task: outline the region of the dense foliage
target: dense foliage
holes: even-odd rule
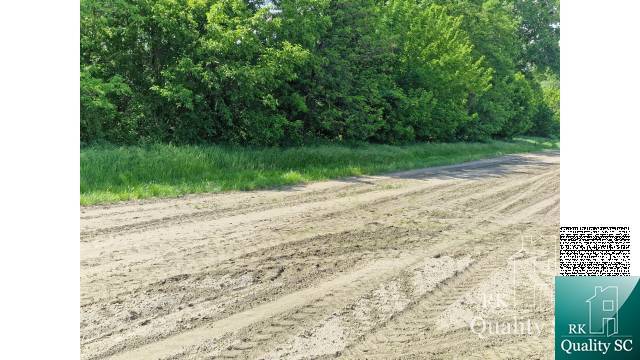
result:
[[[551,135],[559,132],[559,0],[534,1],[514,0],[275,0],[271,1],[225,0],[81,0],[81,139],[83,143],[107,142],[123,144],[155,142],[186,143],[222,143],[260,145],[298,144],[318,141],[400,143],[415,141],[447,141],[507,138],[520,134]]]

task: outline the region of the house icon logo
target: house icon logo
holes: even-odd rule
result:
[[[618,312],[619,308],[618,295],[618,286],[609,286],[605,287],[599,286],[594,286],[594,295],[587,299],[589,310],[589,334],[601,334],[609,337],[618,333]]]

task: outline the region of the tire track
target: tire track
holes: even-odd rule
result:
[[[235,201],[229,203],[227,207],[216,206],[214,210],[202,210],[197,207],[208,207],[219,198],[225,198],[224,194],[206,195],[200,199],[196,196],[188,196],[184,199],[166,201],[148,200],[135,204],[90,207],[82,209],[81,219],[83,228],[93,227],[93,230],[81,230],[81,237],[86,239],[99,235],[136,230],[142,230],[162,226],[166,227],[184,222],[210,217],[219,218],[259,211],[265,211],[280,207],[321,201],[326,199],[346,196],[374,191],[389,184],[395,184],[397,178],[412,179],[427,179],[431,177],[438,179],[461,176],[453,172],[459,169],[472,170],[492,169],[499,165],[508,165],[522,160],[517,156],[507,156],[499,158],[475,161],[461,164],[408,171],[381,176],[372,176],[357,178],[348,178],[342,181],[334,181],[309,185],[312,189],[297,192],[292,195],[283,190],[283,195],[273,196],[273,191],[259,191],[265,199],[256,201],[254,196],[249,196],[244,193],[235,193],[231,195]],[[138,220],[140,213],[159,213],[168,215],[145,220]],[[484,175],[480,173],[466,177],[471,179],[475,178],[495,176],[492,172]],[[106,222],[106,226],[95,225],[91,220],[101,219]],[[114,226],[109,223],[128,223]],[[125,210],[110,210],[112,208]]]
[[[534,228],[553,233],[559,207],[557,154],[548,153],[509,157],[447,167],[346,180],[307,185],[288,190],[219,194],[83,209],[84,231],[81,246],[81,351],[83,359],[120,358],[257,358],[279,353],[278,358],[296,358],[281,352],[291,341],[313,335],[307,332],[344,327],[347,352],[365,348],[369,338],[357,335],[345,320],[358,325],[352,306],[375,310],[364,324],[393,340],[376,345],[388,356],[397,351],[408,356],[420,356],[406,348],[421,349],[420,337],[399,338],[389,326],[404,326],[410,335],[422,320],[411,317],[419,307],[434,297],[443,303],[455,301],[465,290],[454,281],[480,282],[495,270],[482,259],[498,256],[502,247],[510,245],[515,233]],[[445,278],[437,290],[417,293],[411,279],[423,273],[425,265],[461,261],[470,256],[473,265]],[[378,292],[390,295],[390,303],[379,303]],[[466,338],[451,332],[453,344]],[[435,342],[442,341],[435,332],[426,334]],[[414,326],[398,322],[406,316]],[[142,210],[139,219],[127,219]]]
[[[239,229],[228,234],[221,233],[219,237],[224,237],[226,243],[233,244],[231,250],[223,244],[214,249],[209,240],[211,235],[197,239],[190,238],[189,246],[179,245],[185,256],[193,256],[199,244],[206,243],[209,249],[199,252],[204,255],[214,250],[218,252],[216,260],[221,261],[240,256],[246,253],[248,249],[261,249],[276,246],[282,242],[282,237],[270,232],[265,232],[252,239],[252,235],[257,232],[252,226],[243,231]],[[415,197],[421,197],[423,201],[429,199],[439,200],[434,204],[438,209],[447,208],[446,203],[459,198],[463,194],[468,191],[472,192],[475,198],[490,197],[496,198],[493,193],[497,189],[509,189],[513,192],[528,183],[534,181],[544,181],[544,177],[530,179],[526,179],[520,182],[509,182],[490,187],[490,193],[475,190],[484,184],[473,184],[469,190],[459,184],[438,186],[408,190],[402,195],[402,199],[408,201]],[[394,194],[359,203],[351,204],[337,211],[322,212],[315,215],[316,221],[326,219],[328,223],[322,227],[336,231],[343,231],[354,226],[341,220],[346,217],[357,215],[356,217],[366,216],[367,211],[375,207],[380,207],[395,202],[388,209],[398,208],[398,213],[402,214],[403,203],[398,203],[399,195]],[[82,276],[90,276],[94,274],[103,274],[117,267],[125,267],[127,272],[131,272],[132,267],[127,264],[140,259],[139,251],[124,253],[120,251],[115,252],[118,260],[106,262],[102,247],[92,246],[92,252],[82,251],[85,263],[89,263],[96,259],[105,263],[107,268],[96,263],[86,269]],[[152,242],[146,241],[147,247],[146,255],[150,260],[155,252],[157,257],[163,256],[163,248],[149,248],[151,244],[162,243],[171,244],[180,238],[173,234],[165,234],[160,230],[150,234]],[[308,217],[299,217],[300,213],[294,210],[297,220],[287,218],[287,226],[290,230],[298,224],[303,227],[307,225]],[[286,239],[295,239],[290,231]],[[251,243],[240,243],[245,239],[251,239]],[[119,241],[113,240],[118,246],[122,246]],[[365,215],[360,215],[355,211],[362,211]],[[412,212],[404,213],[410,217]],[[184,272],[190,270],[183,267]],[[160,277],[167,273],[159,273]],[[428,197],[423,196],[428,193]]]
[[[512,242],[506,246],[502,246],[495,250],[491,250],[466,270],[443,284],[427,297],[416,303],[384,327],[366,337],[359,343],[345,352],[344,358],[386,359],[395,358],[407,351],[407,347],[412,347],[424,340],[424,336],[436,326],[434,321],[438,314],[464,294],[472,289],[500,268],[513,251],[512,245],[516,243]]]

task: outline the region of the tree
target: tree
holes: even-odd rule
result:
[[[560,52],[559,44],[560,38],[560,21],[559,17],[560,9],[560,5],[559,0],[514,0],[516,11],[521,20],[520,32],[525,52],[522,65],[526,67],[530,67],[534,66],[543,71],[548,68],[552,71],[558,74],[560,70],[559,56]]]
[[[530,132],[542,135],[555,131],[559,112],[552,87],[542,86],[544,67],[557,78],[557,2],[508,0],[391,0],[384,2],[372,0],[289,0],[261,1],[229,0],[81,0],[81,137],[84,144],[100,141],[119,143],[152,142],[191,143],[224,143],[258,145],[290,145],[320,140],[395,143],[411,141],[451,141],[509,137]]]

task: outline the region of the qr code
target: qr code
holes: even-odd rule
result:
[[[630,276],[630,227],[560,227],[560,275],[567,276]]]

